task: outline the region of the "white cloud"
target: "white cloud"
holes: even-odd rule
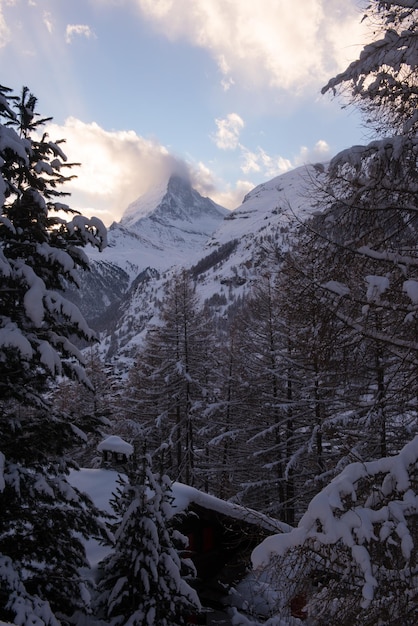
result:
[[[140,137],[133,131],[106,131],[94,122],[88,124],[71,117],[66,120],[64,125],[50,124],[46,127],[50,140],[67,139],[63,147],[69,162],[81,162],[81,168],[73,168],[72,172],[77,176],[73,181],[66,183],[63,190],[71,193],[68,203],[74,208],[80,210],[89,215],[94,214],[99,216],[107,223],[119,219],[128,204],[144,193],[153,184],[175,172],[188,175],[188,165],[169,153],[166,148],[157,142]]]
[[[229,113],[225,119],[216,119],[215,121],[217,128],[217,132],[213,135],[213,139],[217,147],[224,150],[233,150],[237,148],[239,144],[239,135],[244,126],[244,122],[240,116],[236,113]]]
[[[0,4],[0,48],[6,46],[9,42],[11,38],[11,34],[3,15],[2,10],[1,1]]]
[[[241,169],[243,173],[247,175],[255,173],[267,180],[284,173],[294,168],[308,163],[323,162],[329,159],[330,155],[330,149],[326,141],[320,139],[312,149],[305,146],[301,147],[299,153],[291,159],[278,155],[269,155],[263,148],[259,147],[255,150],[251,150],[240,144],[242,162]]]
[[[107,131],[94,122],[87,124],[75,118],[68,118],[62,126],[52,123],[47,125],[45,129],[52,141],[65,138],[66,142],[62,147],[68,158],[68,162],[80,162],[81,166],[70,171],[77,177],[63,186],[62,190],[72,194],[67,201],[69,205],[87,215],[97,215],[107,224],[120,219],[128,204],[143,194],[153,185],[175,173],[189,177],[194,188],[203,195],[228,208],[232,209],[240,205],[246,193],[255,186],[251,181],[238,180],[234,185],[227,185],[213,174],[208,166],[201,162],[190,164],[178,158],[156,141],[143,138],[132,131]]]
[[[241,205],[245,196],[255,187],[255,184],[248,180],[243,180],[239,179],[236,182],[234,187],[230,186],[223,190],[219,190],[212,195],[211,198],[220,205],[230,209],[234,209]]]
[[[203,196],[209,197],[215,202],[229,209],[234,209],[242,203],[244,197],[255,185],[250,181],[239,180],[233,185],[225,185],[224,181],[217,179],[212,171],[203,163],[200,162],[190,168],[190,177],[193,187]]]
[[[246,175],[254,174],[267,180],[283,173],[295,167],[308,163],[326,161],[330,155],[330,148],[326,141],[319,139],[313,148],[302,146],[298,154],[291,158],[287,158],[281,155],[269,155],[262,146],[258,146],[254,149],[245,146],[240,140],[240,133],[244,126],[244,120],[236,113],[230,113],[224,118],[215,120],[217,130],[212,137],[217,147],[222,150],[237,150],[240,156],[241,164],[240,169]]]
[[[334,72],[344,67],[357,54],[352,42],[362,43],[364,28],[360,23],[361,16],[357,8],[356,0],[305,0],[299,3],[292,0],[230,0],[175,0],[130,0],[138,5],[144,17],[150,21],[170,39],[183,39],[196,46],[207,49],[218,64],[224,88],[229,88],[233,83],[238,81],[248,87],[266,86],[298,93],[314,83],[316,89]]]
[[[69,24],[66,28],[66,43],[71,43],[75,36],[82,36],[88,38],[95,38],[96,36],[92,29],[88,25],[78,24]]]
[[[302,165],[308,163],[323,162],[327,161],[330,157],[330,147],[325,140],[318,140],[312,149],[307,148],[309,147],[303,146],[301,147],[299,155],[295,159],[294,164],[295,166]]]
[[[51,13],[47,12],[44,12],[43,16],[43,20],[46,27],[49,33],[51,34],[53,30],[53,25]]]
[[[256,173],[263,175],[267,178],[271,178],[287,171],[294,166],[290,160],[281,156],[272,156],[267,154],[263,148],[259,147],[255,150],[251,150],[241,145],[241,150],[242,162],[241,169],[245,174]]]

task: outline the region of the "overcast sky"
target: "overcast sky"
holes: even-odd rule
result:
[[[102,217],[107,224],[119,219],[126,206],[155,182],[173,171],[188,172],[196,189],[228,208],[235,208],[252,187],[305,162],[324,161],[343,148],[366,141],[360,119],[356,111],[341,108],[342,102],[320,94],[320,87],[357,57],[362,45],[368,40],[361,18],[366,3],[359,0],[0,0],[0,61],[2,72],[0,83],[19,92],[24,84],[38,97],[40,114],[54,117],[54,125],[48,129],[52,140],[67,138],[66,152],[70,161],[81,162],[77,180],[66,188],[71,192],[70,206]]]

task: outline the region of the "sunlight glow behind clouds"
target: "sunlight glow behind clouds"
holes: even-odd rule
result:
[[[66,138],[64,149],[70,162],[80,162],[82,166],[74,170],[77,178],[66,184],[66,191],[70,191],[75,201],[69,203],[76,208],[100,206],[100,210],[113,213],[116,219],[130,202],[146,191],[151,184],[157,181],[164,171],[169,172],[176,168],[176,161],[164,147],[155,142],[143,139],[131,131],[105,131],[94,122],[87,124],[74,118],[68,118],[63,126],[48,124],[47,131],[52,140]],[[118,198],[119,207],[114,206],[114,198]]]
[[[223,206],[234,208],[241,204],[244,195],[255,186],[250,181],[238,181],[235,186],[220,190],[220,181],[215,180],[213,172],[202,163],[190,165],[170,154],[168,150],[157,142],[140,137],[133,131],[106,131],[95,123],[87,124],[75,118],[68,118],[63,126],[52,123],[48,124],[46,130],[53,141],[63,138],[67,140],[63,148],[70,162],[80,162],[82,166],[71,171],[78,177],[66,184],[63,190],[72,194],[67,203],[73,208],[81,211],[87,215],[96,215],[109,225],[112,221],[120,219],[128,204],[144,193],[153,185],[175,173],[190,178],[192,185],[204,196],[208,196]],[[114,203],[114,198],[118,198],[118,207]]]
[[[311,83],[326,80],[329,74],[343,67],[348,60],[348,52],[344,47],[362,41],[359,14],[350,1],[346,6],[339,0],[306,0],[302,3],[285,0],[235,0],[175,0],[131,0],[137,3],[144,16],[153,23],[164,35],[173,40],[184,39],[196,46],[207,49],[217,62],[223,78],[222,83],[226,88],[239,78],[245,87],[263,86],[290,91],[301,91]],[[349,56],[355,55],[351,48]]]

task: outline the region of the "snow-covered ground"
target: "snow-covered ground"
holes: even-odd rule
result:
[[[78,471],[72,470],[69,477],[70,484],[90,496],[94,503],[100,510],[113,515],[113,513],[110,503],[113,493],[115,493],[118,485],[118,472],[112,470],[98,469],[82,469]],[[100,561],[106,556],[109,551],[109,547],[102,545],[94,539],[90,539],[85,543],[87,557],[91,566],[94,571]]]

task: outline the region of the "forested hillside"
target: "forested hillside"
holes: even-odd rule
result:
[[[415,625],[418,606],[417,534],[418,392],[418,176],[417,53],[418,2],[373,0],[366,15],[374,30],[373,40],[347,69],[323,88],[362,110],[372,139],[367,145],[349,147],[326,164],[305,167],[300,190],[304,211],[293,193],[285,206],[260,207],[264,189],[257,188],[211,237],[203,254],[187,263],[138,273],[95,337],[78,310],[64,295],[88,260],[80,249],[88,243],[103,248],[106,236],[99,221],[76,215],[59,201],[65,158],[58,143],[32,137],[45,120],[36,118],[34,97],[25,89],[20,100],[1,87],[0,136],[2,215],[0,222],[0,273],[3,293],[0,308],[1,419],[0,472],[0,619],[18,624],[95,624],[187,624],[188,614],[201,611],[193,589],[193,567],[179,557],[184,546],[170,523],[170,484],[174,480],[288,523],[294,530],[267,539],[254,551],[251,595],[225,624],[290,626],[300,624]],[[81,574],[86,565],[80,536],[107,536],[93,505],[66,482],[67,469],[77,461],[85,467],[97,467],[97,442],[107,434],[121,435],[135,450],[113,507],[121,522],[108,525],[115,538],[110,556],[104,561],[97,594]],[[257,609],[252,595],[265,598],[266,611]],[[250,218],[254,231],[239,229]],[[48,526],[48,541],[40,532]]]

